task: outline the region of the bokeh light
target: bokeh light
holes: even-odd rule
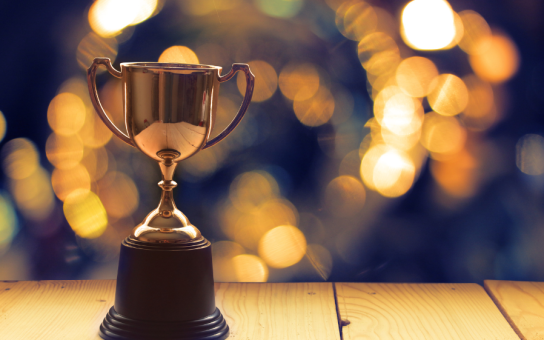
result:
[[[300,92],[294,97],[293,109],[298,119],[302,124],[313,127],[322,125],[329,121],[334,113],[335,101],[330,91],[322,85],[313,97],[306,99],[306,92]]]
[[[540,175],[544,173],[544,137],[537,134],[526,134],[517,141],[516,148],[516,164],[520,171],[526,174],[535,176],[536,175]]]
[[[77,189],[82,189],[91,190],[91,179],[87,170],[83,165],[79,164],[71,168],[63,170],[64,169],[55,169],[52,174],[51,179],[52,187],[57,197],[62,201],[71,193]]]
[[[398,135],[409,135],[414,133],[421,128],[423,116],[423,109],[420,101],[407,95],[397,86],[389,86],[380,91],[374,102],[374,113],[377,123]]]
[[[95,112],[93,108],[88,107],[84,125],[78,133],[78,135],[85,146],[92,148],[98,148],[103,146],[110,141],[113,135],[112,133],[100,119]]]
[[[368,35],[361,40],[358,45],[358,57],[364,69],[369,73],[373,75],[379,75],[395,69],[401,60],[398,46],[394,39],[385,33],[381,32],[376,32]]]
[[[452,74],[442,74],[434,79],[431,84],[432,90],[427,97],[429,103],[434,111],[445,116],[453,116],[462,112],[466,107],[468,103],[469,97],[467,88],[462,79]]]
[[[239,255],[245,254],[244,248],[238,243],[230,241],[220,241],[212,244],[213,275],[215,282],[236,282],[238,279],[235,272],[233,258]]]
[[[436,181],[445,192],[451,196],[461,198],[470,197],[475,193],[478,176],[478,162],[476,158],[465,149],[464,149],[459,152],[443,160],[431,160],[430,165],[430,171]]]
[[[10,182],[10,190],[17,205],[22,214],[27,218],[33,221],[41,221],[47,218],[53,209],[55,204],[54,197],[49,178],[49,174],[45,169],[38,167],[31,175],[22,179],[14,180]]]
[[[450,45],[456,34],[453,12],[448,2],[441,0],[415,0],[408,3],[403,10],[402,15],[402,35],[405,42],[414,49],[421,50],[435,50],[442,49]]]
[[[64,202],[63,208],[66,219],[73,230],[78,236],[85,238],[95,238],[100,236],[105,231],[108,224],[108,220],[106,211],[99,197],[91,191],[83,189],[77,189],[67,196]]]
[[[494,103],[494,93],[491,85],[474,75],[468,75],[462,78],[469,93],[467,106],[463,112],[462,119],[468,127],[477,130],[483,130],[488,128],[496,121],[496,111]]]
[[[118,52],[118,44],[115,38],[104,38],[92,32],[90,32],[82,39],[77,48],[76,57],[79,65],[84,69],[90,67],[95,57],[100,56],[109,58],[113,64],[115,60]],[[104,68],[98,68],[99,72],[104,72]]]
[[[190,15],[199,16],[204,16],[214,12],[217,12],[231,9],[236,7],[240,5],[241,0],[222,1],[210,0],[179,0],[175,2],[179,5],[182,12]]]
[[[293,265],[297,263],[302,259],[306,252],[307,243],[303,233],[296,227],[288,225],[282,225],[284,226],[279,226],[267,232],[261,239],[259,243],[259,254],[264,261],[270,266],[274,268],[285,268]]]
[[[404,60],[400,63],[396,71],[396,80],[399,87],[407,94],[413,97],[425,97],[432,89],[430,86],[433,79],[438,76],[438,70],[432,61],[426,58],[417,56],[415,57],[411,57]]]
[[[143,22],[153,14],[158,4],[158,0],[96,0],[91,6],[89,10],[88,20],[91,27],[96,33],[103,37],[109,37],[119,35],[124,28],[130,25],[134,25]]]
[[[257,256],[249,254],[242,254],[234,257],[232,260],[235,276],[236,274],[236,281],[241,282],[265,282],[268,280],[269,272],[268,268],[264,261]]]
[[[473,70],[482,79],[494,83],[501,83],[511,78],[518,70],[520,59],[518,50],[514,42],[508,37],[504,35],[494,35],[481,40],[477,43],[484,46],[476,49],[481,53],[470,55],[469,60]]]
[[[49,136],[46,142],[46,155],[48,159],[56,168],[63,169],[68,169],[77,165],[83,157],[84,149],[83,143],[77,135],[67,136],[58,135],[54,133]]]
[[[132,179],[123,172],[108,172],[98,183],[97,188],[97,193],[108,215],[113,218],[120,218],[129,216],[137,209],[139,202],[139,193],[137,188]]]
[[[361,182],[357,179],[351,176],[344,175],[334,178],[327,186],[325,192],[324,202],[327,209],[330,212],[334,215],[341,217],[349,217],[361,211],[364,205],[366,197],[366,192]]]
[[[363,1],[345,1],[338,9],[336,12],[336,25],[340,32],[347,38],[352,40],[359,41],[378,27],[378,17],[372,6]]]
[[[31,141],[25,138],[18,138],[9,141],[2,147],[3,169],[5,174],[12,179],[18,180],[26,178],[33,174],[39,168],[39,156],[35,146]]]
[[[289,64],[282,69],[279,76],[279,86],[283,95],[289,99],[294,100],[296,98],[300,101],[311,98],[317,92],[320,87],[320,79],[316,68],[310,64],[296,64]]]
[[[260,60],[257,60],[248,62],[251,70],[255,77],[255,85],[252,100],[252,102],[260,102],[269,99],[276,91],[278,83],[278,75],[272,66],[267,62]],[[246,87],[246,83],[245,74],[238,73],[237,80],[237,86],[243,97],[245,95]]]
[[[455,117],[445,117],[434,112],[430,112],[425,115],[425,120],[422,128],[421,143],[424,147],[432,153],[445,154],[453,154],[459,152],[464,146],[466,139],[466,130],[463,128]]]
[[[4,254],[9,247],[11,242],[15,236],[18,231],[18,222],[16,213],[12,203],[7,194],[3,192],[0,192],[0,256]]]
[[[4,115],[1,110],[0,113],[0,142],[4,139],[7,129],[7,123]]]
[[[61,93],[54,97],[50,102],[47,114],[48,123],[53,131],[59,135],[68,136],[77,133],[82,127],[85,121],[86,112],[86,108],[82,100],[76,95],[72,93]]]
[[[256,5],[262,12],[266,14],[274,17],[289,18],[294,17],[301,9],[303,5],[303,0],[254,0]]]
[[[159,62],[164,63],[171,63],[192,64],[199,64],[199,60],[195,52],[189,48],[185,46],[172,46],[163,51],[158,60]]]
[[[397,197],[406,193],[413,184],[415,176],[415,165],[408,155],[401,151],[393,149],[390,149],[380,156],[374,167],[372,178],[375,189],[384,196],[389,197]]]
[[[465,10],[459,13],[459,17],[461,18],[464,30],[462,38],[458,44],[462,50],[469,54],[479,54],[485,51],[489,47],[488,45],[490,41],[491,33],[491,29],[483,17],[476,12],[471,10]]]
[[[262,171],[252,171],[240,175],[231,183],[229,198],[238,210],[244,212],[248,212],[269,200],[278,196],[279,194],[279,188],[277,182],[269,173]]]

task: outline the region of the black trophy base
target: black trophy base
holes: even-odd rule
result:
[[[122,241],[117,281],[115,303],[100,326],[100,336],[107,340],[223,340],[229,336],[229,328],[219,310],[215,305],[213,273],[211,253],[211,244],[204,238],[180,244],[163,243],[153,244],[128,238]]]
[[[229,334],[229,329],[223,317],[218,309],[210,316],[197,320],[181,322],[145,322],[138,320],[129,319],[118,314],[113,307],[112,307],[100,327],[100,336],[105,339],[118,340],[130,340],[134,339],[141,340],[169,339],[184,340],[223,340],[228,338]]]

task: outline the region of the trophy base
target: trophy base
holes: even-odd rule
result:
[[[189,340],[206,339],[223,340],[229,336],[229,328],[219,310],[215,305],[211,244],[204,237],[181,243],[149,243],[128,237],[121,243],[115,302],[100,327],[100,336],[105,339],[118,340],[138,339],[137,340],[165,339]]]
[[[181,322],[146,322],[138,320],[129,319],[117,313],[113,307],[112,307],[100,327],[100,335],[103,339],[112,340],[138,340],[165,339],[188,340],[223,340],[228,338],[229,334],[229,329],[223,317],[218,309],[212,314],[207,317],[197,320]]]

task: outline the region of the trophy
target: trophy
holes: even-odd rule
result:
[[[247,64],[233,64],[231,71],[223,76],[219,75],[222,68],[217,66],[152,62],[122,63],[120,72],[113,68],[109,58],[95,58],[87,73],[87,77],[91,100],[97,113],[105,124],[116,136],[129,145],[135,147],[158,163],[162,173],[162,180],[157,184],[163,189],[158,207],[149,213],[121,244],[115,301],[100,327],[100,336],[106,339],[226,339],[229,334],[229,329],[221,313],[215,306],[211,244],[176,206],[173,197],[173,190],[177,185],[173,179],[174,171],[178,162],[220,142],[238,125],[245,113],[251,100],[254,86],[254,77]],[[239,71],[244,71],[247,83],[245,96],[238,112],[228,127],[213,139],[208,140],[215,121],[218,98],[219,84],[232,78]],[[95,80],[97,68],[104,64],[112,75],[123,80],[123,105],[128,136],[118,129],[107,116],[99,100]]]

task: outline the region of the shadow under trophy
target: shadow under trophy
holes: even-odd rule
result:
[[[96,58],[86,74],[91,98],[96,111],[104,123],[116,136],[129,145],[135,147],[158,163],[162,173],[162,179],[159,183],[162,193],[158,207],[149,213],[146,217],[121,244],[115,302],[100,327],[100,336],[106,339],[226,339],[229,334],[229,329],[221,313],[215,304],[211,244],[175,205],[172,191],[177,185],[172,176],[178,162],[220,142],[238,125],[245,113],[251,100],[254,86],[254,77],[247,64],[234,64],[228,74],[220,76],[221,68],[217,66],[165,63],[121,63],[121,73],[113,68],[109,58]],[[239,111],[229,126],[216,137],[208,140],[214,124],[218,100],[219,84],[232,78],[237,71],[244,71],[247,82],[245,96]],[[124,113],[128,136],[118,129],[107,116],[99,100],[95,81],[97,68],[103,64],[113,76],[122,79]]]

